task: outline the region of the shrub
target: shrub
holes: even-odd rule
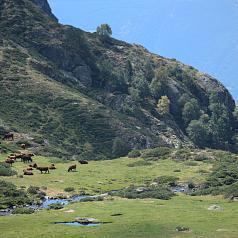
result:
[[[10,207],[26,205],[27,204],[31,204],[32,202],[32,200],[27,194],[24,190],[18,189],[17,189],[15,185],[9,182],[8,182],[1,180],[0,181],[0,209],[10,208]]]
[[[15,208],[12,212],[12,214],[30,214],[34,213],[34,209],[28,208]]]
[[[75,188],[71,187],[68,187],[63,190],[66,192],[71,192],[75,191]]]
[[[140,189],[133,186],[119,191],[116,191],[118,192],[111,194],[113,195],[122,197],[130,199],[139,199],[152,198],[166,200],[170,199],[174,194],[168,187],[164,186],[153,187]]]
[[[102,201],[105,199],[101,196],[97,196],[95,197],[86,197],[80,200],[80,202],[91,202],[98,201]]]
[[[178,178],[173,176],[159,176],[161,177],[156,177],[158,178],[154,179],[154,182],[156,182],[161,185],[163,185],[176,186],[177,184]]]
[[[227,198],[232,198],[236,197],[237,199],[238,195],[238,183],[234,183],[236,184],[231,184],[233,185],[229,186],[225,189],[224,190],[224,197]]]
[[[0,163],[0,176],[12,176],[17,174],[17,172],[10,167],[11,166],[5,163]]]
[[[157,148],[145,150],[142,154],[142,157],[144,158],[159,157],[157,158],[167,156],[171,153],[171,149],[167,147],[157,147]]]
[[[128,155],[129,158],[137,158],[141,156],[141,152],[138,150],[133,150],[129,152]]]
[[[63,208],[64,206],[64,205],[60,203],[56,203],[54,204],[50,204],[48,208],[50,210],[59,210]]]
[[[197,154],[196,156],[195,154],[194,160],[197,161],[202,161],[209,160],[209,158],[204,154]]]
[[[27,189],[27,191],[28,193],[33,194],[38,194],[39,190],[39,187],[31,186]]]

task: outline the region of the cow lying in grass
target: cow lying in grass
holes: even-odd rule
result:
[[[32,171],[24,170],[23,169],[23,174],[29,176],[33,175],[33,172]]]
[[[88,164],[88,161],[84,160],[80,160],[79,163],[82,164]]]

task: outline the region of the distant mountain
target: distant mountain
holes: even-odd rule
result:
[[[167,59],[149,52],[142,46],[131,44],[111,38],[101,36],[96,33],[88,33],[74,27],[59,24],[56,17],[52,14],[46,0],[0,0],[0,105],[1,133],[12,131],[28,134],[39,147],[39,152],[58,156],[93,159],[112,158],[126,154],[131,149],[149,148],[156,146],[183,147],[193,147],[197,145],[196,141],[189,139],[186,133],[186,128],[191,120],[198,120],[202,114],[204,122],[210,118],[214,125],[226,125],[216,131],[209,130],[214,137],[210,145],[225,149],[231,142],[231,138],[223,139],[232,136],[235,130],[232,113],[235,107],[234,100],[225,87],[215,79],[175,60]],[[217,107],[222,109],[222,117],[214,113]],[[218,144],[214,144],[215,138],[219,139]]]

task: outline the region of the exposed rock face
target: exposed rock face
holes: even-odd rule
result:
[[[58,21],[56,17],[53,15],[49,4],[47,0],[32,0],[32,2],[38,6],[51,17],[55,20],[56,20]]]

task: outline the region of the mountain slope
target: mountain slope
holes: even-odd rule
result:
[[[104,39],[95,33],[91,34],[76,28],[59,24],[51,12],[47,0],[1,0],[0,5],[0,101],[0,116],[3,128],[9,128],[17,132],[30,134],[41,145],[38,151],[56,155],[94,158],[116,157],[124,154],[131,148],[147,148],[155,146],[194,147],[194,145],[185,134],[185,124],[182,118],[183,103],[180,98],[196,99],[200,112],[209,114],[210,94],[215,92],[219,97],[218,101],[225,105],[227,111],[230,115],[234,110],[235,104],[229,92],[215,79],[177,61],[168,59],[152,54],[141,46],[128,44],[114,39]],[[159,98],[166,94],[170,100],[170,114],[162,115],[156,107]]]

